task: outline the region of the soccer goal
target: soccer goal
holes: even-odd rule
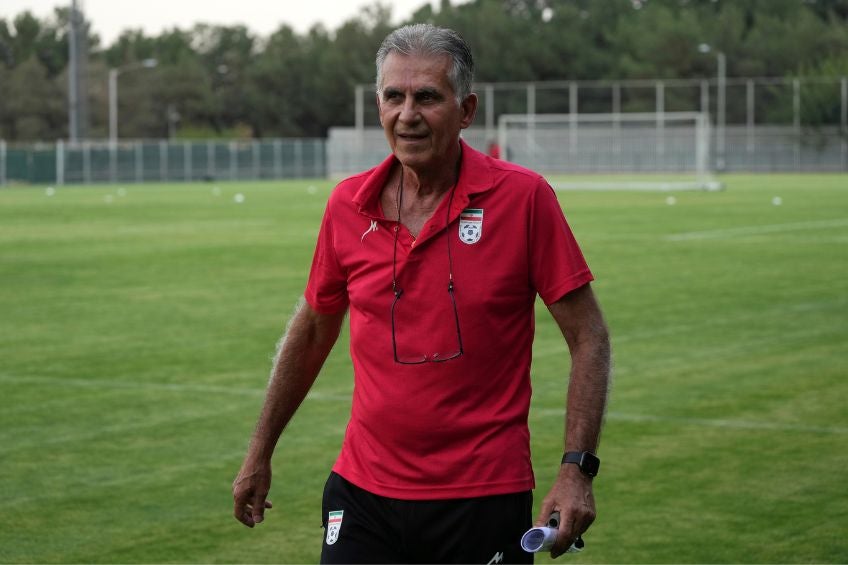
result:
[[[499,117],[499,141],[503,158],[543,173],[555,189],[642,190],[666,191],[687,190],[719,190],[723,186],[711,175],[710,142],[710,126],[707,114],[695,112],[661,113],[567,114],[506,114]]]

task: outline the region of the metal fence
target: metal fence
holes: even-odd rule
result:
[[[718,154],[719,139],[715,127],[710,128],[708,172],[817,172],[848,173],[848,133],[838,126],[797,128],[792,126],[760,125],[753,127],[735,125],[725,127],[721,140],[724,148],[723,156]],[[389,151],[381,128],[331,128],[327,144],[328,174],[331,178],[339,178],[374,166],[386,157]],[[473,147],[484,151],[497,134],[490,134],[484,126],[463,130],[463,138]],[[676,142],[670,129],[653,131],[649,128],[643,131],[641,142],[652,148],[659,143],[671,148]],[[569,172],[584,172],[615,147],[627,143],[623,136],[616,141],[613,137],[608,145],[600,147],[597,157],[592,155]],[[522,161],[522,156],[507,148],[500,148],[507,151],[506,158],[532,168],[536,163],[534,159]],[[638,168],[631,162],[628,172],[652,172],[651,160],[644,160]],[[552,148],[568,146],[568,134],[562,134],[562,138],[550,140]],[[695,162],[694,153],[686,157],[686,162]],[[614,134],[613,126],[609,126],[607,137]],[[611,167],[605,172],[612,172],[618,169]],[[596,166],[592,172],[601,172]]]
[[[715,125],[834,125],[848,126],[848,77],[719,77],[695,79],[560,80],[552,81],[476,83],[474,89],[479,99],[477,123],[492,133],[497,127],[500,114],[517,114],[652,112],[670,112],[693,111],[711,115]],[[354,88],[354,127],[360,128],[378,124],[377,108],[374,102],[373,85],[361,84]]]
[[[504,114],[575,114],[653,112],[659,115],[671,112],[697,112],[709,115],[712,125],[711,168],[716,171],[795,171],[816,170],[817,163],[829,170],[844,170],[845,141],[848,137],[848,77],[727,77],[720,74],[714,77],[699,79],[660,79],[476,83],[473,88],[478,94],[477,127],[486,131],[480,135],[490,140],[497,138],[498,118]],[[367,127],[379,123],[372,85],[360,84],[354,90],[354,129],[367,138]]]
[[[693,111],[711,116],[710,169],[717,172],[770,171],[815,171],[848,172],[848,78],[746,78],[717,76],[709,79],[681,79],[476,83],[479,100],[477,125],[462,133],[472,146],[482,149],[497,138],[497,123],[501,114],[608,113],[655,112],[659,117],[670,112]],[[125,141],[118,143],[86,141],[74,145],[62,142],[20,145],[0,142],[0,183],[70,183],[265,179],[307,177],[334,177],[369,168],[389,152],[381,131],[373,127],[379,123],[371,85],[358,85],[355,90],[354,128],[330,128],[328,139],[289,139],[217,141]]]
[[[210,180],[245,180],[287,178],[322,177],[327,176],[325,140],[313,138],[305,139],[283,139],[236,141],[189,141],[139,140],[114,143],[99,141],[85,141],[73,144],[63,141],[22,145],[8,144],[0,140],[0,184],[17,182],[33,184],[55,183],[59,185],[81,183],[170,182]]]

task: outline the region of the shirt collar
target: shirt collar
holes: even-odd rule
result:
[[[493,173],[487,162],[487,157],[469,146],[464,140],[460,139],[462,150],[459,179],[455,189],[450,215],[452,222],[468,204],[472,195],[490,190],[494,186]],[[397,161],[396,157],[392,154],[370,172],[365,181],[353,197],[352,201],[358,208],[359,213],[376,219],[384,217],[380,207],[380,196],[382,188],[388,178],[393,167]]]

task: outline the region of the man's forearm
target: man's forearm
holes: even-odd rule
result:
[[[605,327],[592,328],[572,348],[572,367],[568,390],[568,396],[566,412],[566,428],[565,451],[596,451],[599,442],[602,424],[607,402],[610,376],[610,348],[609,339]]]
[[[264,405],[256,428],[251,441],[248,457],[269,460],[272,454],[280,435],[308,393],[338,337],[345,312],[329,315],[318,314],[306,303],[300,305],[290,323],[277,351]]]
[[[549,309],[565,337],[571,356],[571,371],[568,389],[565,447],[567,451],[597,450],[608,394],[610,375],[610,348],[609,333],[599,306],[590,285],[587,284],[550,305]]]

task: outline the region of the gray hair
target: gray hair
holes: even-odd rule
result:
[[[402,27],[392,32],[385,38],[376,55],[376,85],[378,96],[382,90],[382,67],[389,54],[396,52],[405,55],[448,55],[452,63],[448,75],[448,79],[456,95],[457,100],[460,104],[471,92],[474,70],[474,63],[471,51],[464,39],[453,30],[437,27],[430,24],[415,24]]]

